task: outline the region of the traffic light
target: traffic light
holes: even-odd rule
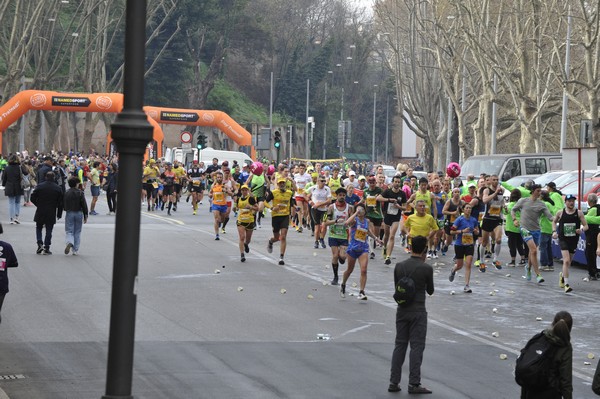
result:
[[[197,139],[197,143],[196,147],[200,150],[206,147],[206,136],[204,135],[198,135]]]
[[[277,129],[274,133],[274,147],[277,149],[279,149],[281,145],[281,135],[279,131]]]

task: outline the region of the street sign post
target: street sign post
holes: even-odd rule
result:
[[[182,144],[183,143],[191,143],[193,137],[191,133],[187,131],[183,131],[180,136]]]

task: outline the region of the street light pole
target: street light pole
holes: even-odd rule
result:
[[[375,144],[376,124],[376,100],[377,96],[376,95],[376,91],[374,91],[373,113],[373,118],[372,139],[372,162],[375,163]]]
[[[309,111],[310,89],[310,79],[307,79],[307,91],[306,104],[305,137],[305,157],[308,161],[310,158],[310,150],[309,129],[309,121],[308,123],[309,115]]]
[[[388,164],[388,155],[389,135],[389,94],[387,95],[386,104],[386,128],[385,149],[385,163]]]
[[[324,104],[325,108],[324,117],[323,138],[323,142],[322,159],[326,159],[326,145],[327,125],[327,96],[328,84],[329,83],[325,82],[325,93]]]
[[[124,107],[112,125],[112,137],[119,153],[119,177],[118,186],[120,211],[116,215],[110,325],[108,349],[106,391],[102,399],[132,399],[132,383],[136,309],[137,279],[138,274],[141,207],[139,196],[142,187],[141,180],[143,158],[147,143],[152,140],[153,130],[143,110],[146,12],[147,4],[146,0],[127,0],[126,11],[124,65]]]

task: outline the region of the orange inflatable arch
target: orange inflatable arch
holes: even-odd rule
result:
[[[29,110],[45,110],[69,112],[102,112],[119,113],[123,107],[123,95],[119,93],[63,93],[51,91],[26,90],[17,94],[0,107],[0,132],[3,132]],[[251,134],[242,127],[224,112],[211,110],[211,111],[153,107],[147,106],[143,109],[152,120],[148,119],[154,127],[154,135],[153,139],[157,144],[157,155],[162,157],[162,143],[165,136],[157,123],[205,126],[216,127],[241,146],[251,146],[251,157],[255,159],[255,152],[251,144]],[[2,137],[0,133],[0,153],[2,149]],[[109,135],[107,142],[108,149],[111,141]]]

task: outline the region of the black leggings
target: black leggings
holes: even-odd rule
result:
[[[520,233],[505,231],[508,238],[508,242],[509,250],[511,258],[515,258],[518,251],[520,256],[526,258],[528,255],[528,248],[525,244]]]

